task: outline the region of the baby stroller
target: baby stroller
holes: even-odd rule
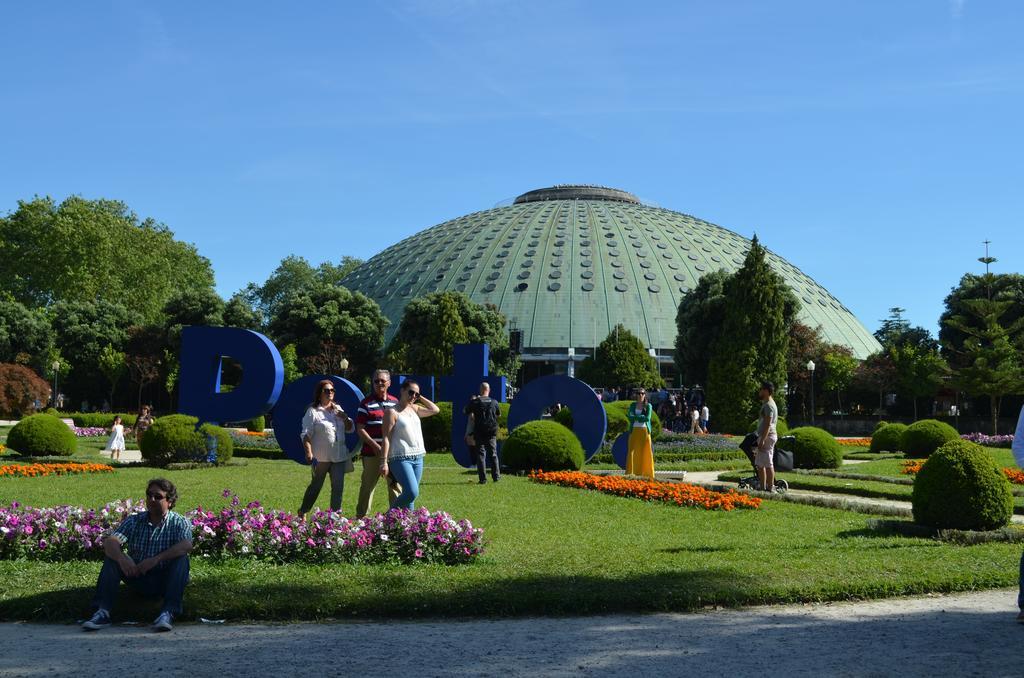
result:
[[[792,471],[794,467],[793,455],[791,451],[784,450],[781,446],[795,440],[795,436],[784,436],[779,438],[774,450],[773,463],[775,471]],[[757,440],[757,433],[751,433],[745,436],[739,447],[744,451],[753,467],[755,459]],[[757,477],[755,468],[755,475],[740,479],[738,484],[741,489],[763,490]],[[775,478],[774,485],[776,492],[787,492],[789,483],[783,479]]]

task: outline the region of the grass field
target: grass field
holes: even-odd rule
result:
[[[629,611],[680,611],[704,606],[843,599],[1009,586],[1016,583],[1020,546],[996,543],[965,547],[925,539],[878,535],[866,528],[867,515],[770,501],[757,511],[706,512],[533,483],[524,478],[507,476],[499,484],[476,485],[475,475],[453,466],[442,454],[429,456],[420,504],[468,519],[485,530],[489,550],[471,566],[282,566],[253,562],[218,563],[193,561],[193,581],[186,594],[186,617],[274,620],[443,616],[565,615]],[[295,511],[309,471],[294,463],[250,459],[245,467],[160,472],[147,468],[119,469],[115,474],[50,478],[6,478],[0,481],[0,504],[15,501],[37,506],[71,503],[95,507],[115,498],[141,497],[147,479],[159,474],[172,478],[181,490],[180,508],[223,505],[222,490],[230,487],[245,501],[256,499],[268,506]],[[99,566],[96,562],[55,563],[0,561],[0,618],[66,621],[81,617],[88,607]],[[144,618],[156,608],[133,597],[120,608],[123,617]],[[358,476],[349,474],[343,510],[351,516],[358,489]],[[378,490],[375,509],[383,509],[384,495]]]

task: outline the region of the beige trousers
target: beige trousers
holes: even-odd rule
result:
[[[381,478],[380,473],[380,463],[378,457],[361,457],[362,467],[362,475],[356,514],[357,518],[365,517],[370,508],[377,483]],[[390,479],[385,479],[388,489],[389,505],[394,502],[401,493],[402,489],[400,485]]]

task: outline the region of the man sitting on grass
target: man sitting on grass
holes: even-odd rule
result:
[[[93,631],[108,627],[112,621],[110,616],[122,579],[146,597],[163,597],[163,606],[152,627],[156,631],[168,631],[172,629],[173,616],[181,613],[183,592],[189,578],[189,554],[192,549],[192,525],[188,519],[170,510],[177,502],[177,491],[173,483],[165,479],[154,479],[149,482],[146,492],[146,511],[129,516],[114,530],[104,537],[103,546],[106,557],[99,576],[94,604],[97,609],[94,615],[83,624],[83,629]]]

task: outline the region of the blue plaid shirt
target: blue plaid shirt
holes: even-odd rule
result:
[[[110,535],[119,541],[123,547],[127,545],[127,553],[135,563],[139,563],[164,551],[182,540],[192,540],[192,524],[188,519],[172,511],[157,525],[150,525],[148,512],[145,511],[128,516]],[[166,563],[160,563],[161,567]]]

